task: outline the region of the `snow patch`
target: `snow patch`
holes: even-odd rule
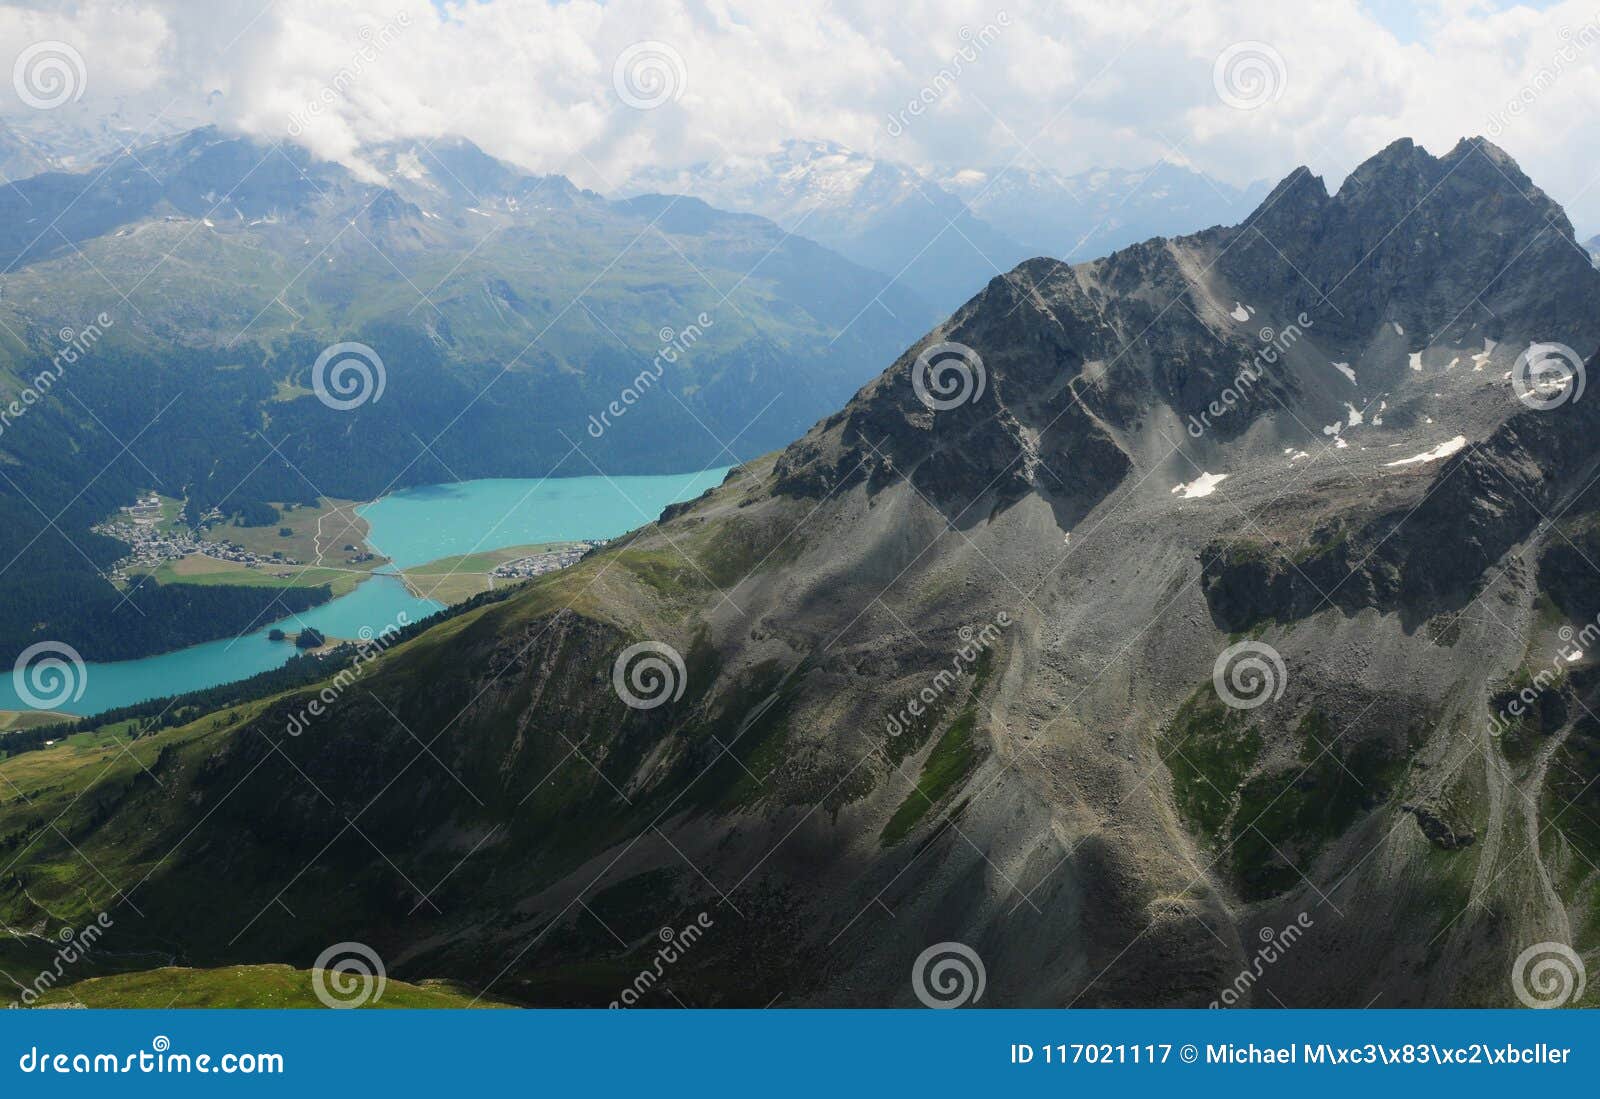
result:
[[[1332,364],[1334,368],[1338,370],[1353,384],[1357,384],[1357,377],[1355,372],[1349,363],[1336,362]]]
[[[1404,329],[1400,323],[1396,322],[1391,322],[1395,333],[1398,335],[1404,335]]]
[[[1410,353],[1409,358],[1410,369],[1415,372],[1420,372],[1422,369],[1422,352],[1419,351]]]
[[[1240,322],[1244,322],[1249,320],[1254,311],[1253,307],[1237,302],[1230,315],[1233,319]]]
[[[1482,371],[1497,345],[1496,341],[1485,337],[1484,342],[1484,347],[1483,351],[1472,356],[1473,366],[1474,371]]]
[[[1220,475],[1203,472],[1195,480],[1188,483],[1175,486],[1170,491],[1174,494],[1180,494],[1181,499],[1192,499],[1201,498],[1211,495],[1219,484],[1229,476],[1225,474]]]
[[[1411,457],[1387,463],[1386,466],[1393,467],[1432,462],[1446,458],[1462,450],[1466,445],[1466,439],[1464,435],[1458,435],[1452,439],[1442,443],[1433,449]]]

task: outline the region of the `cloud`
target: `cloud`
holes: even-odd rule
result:
[[[258,1],[119,0],[31,10],[0,6],[0,34],[8,44],[56,37],[80,48],[87,62],[91,97],[143,97],[152,112],[176,99],[172,114],[201,113],[207,92],[223,93],[216,111],[227,125],[270,139],[293,136],[325,156],[355,163],[367,142],[460,133],[502,157],[609,191],[642,165],[665,167],[762,154],[788,138],[829,140],[945,173],[956,169],[1138,167],[1166,155],[1236,183],[1279,177],[1301,162],[1336,182],[1362,158],[1401,135],[1441,152],[1463,135],[1484,133],[1502,145],[1583,224],[1600,228],[1600,187],[1575,130],[1600,107],[1600,0],[1497,8],[1472,0],[1438,0],[1408,22],[1403,41],[1357,0],[1290,6],[1271,0],[1222,3],[1079,0],[904,0],[788,0],[782,4],[720,0],[449,0],[281,0],[263,10]],[[1219,96],[1213,70],[1217,57],[1242,40],[1265,43],[1282,63],[1271,100],[1244,110]],[[618,91],[616,61],[638,43],[648,43],[672,88],[653,110],[631,106]]]

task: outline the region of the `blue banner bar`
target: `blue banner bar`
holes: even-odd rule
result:
[[[652,1095],[748,1094],[752,1096],[951,1095],[969,1087],[1004,1088],[1006,1095],[1104,1095],[1263,1094],[1352,1098],[1449,1088],[1452,1099],[1479,1094],[1504,1099],[1508,1088],[1559,1088],[1562,1094],[1590,1094],[1600,1073],[1600,1013],[1589,1011],[803,1011],[10,1011],[0,1017],[0,1095],[186,1093],[371,1094],[385,1088],[402,1095],[485,1086],[515,1088],[517,1094],[611,1095],[636,1090]]]

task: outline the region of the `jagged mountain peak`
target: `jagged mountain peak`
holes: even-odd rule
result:
[[[1566,238],[1541,191],[1518,188],[1515,164],[1471,164],[1479,156],[1504,156],[1483,142],[1463,142],[1442,159],[1405,140],[1369,159],[1336,195],[1305,167],[1290,173],[1245,224],[1132,246],[1078,266],[1040,258],[1023,263],[985,289],[780,460],[780,486],[800,494],[822,494],[850,482],[887,483],[893,470],[906,474],[927,498],[967,519],[1035,491],[1071,511],[1094,501],[1127,469],[1165,450],[1193,424],[1204,423],[1202,447],[1238,461],[1305,447],[1325,425],[1357,425],[1391,407],[1388,424],[1435,422],[1434,405],[1448,389],[1461,403],[1451,419],[1476,438],[1489,433],[1506,413],[1504,372],[1531,342],[1554,342],[1586,357],[1600,345],[1600,275]],[[954,341],[982,363],[983,399],[933,414],[913,388],[929,348]],[[1219,415],[1215,403],[1252,367],[1262,375]],[[1284,347],[1278,334],[1293,330],[1294,344]]]
[[[1379,322],[1393,322],[1408,332],[1412,350],[1434,339],[1467,340],[1475,331],[1495,339],[1559,339],[1587,356],[1600,336],[1590,306],[1596,292],[1595,278],[1565,214],[1502,150],[1482,138],[1469,138],[1438,158],[1409,139],[1398,140],[1356,168],[1333,194],[1305,167],[1290,173],[1247,220],[1221,239],[1227,250],[1218,267],[1233,280],[1261,284],[1276,300],[1329,313],[1326,330],[1337,330],[1348,342],[1363,339]]]

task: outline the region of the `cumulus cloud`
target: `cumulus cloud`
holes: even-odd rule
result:
[[[90,77],[83,108],[135,98],[174,117],[212,113],[230,127],[268,138],[293,138],[330,157],[358,164],[363,144],[458,133],[509,160],[609,191],[643,165],[666,167],[760,155],[788,138],[825,139],[945,174],[958,169],[1137,167],[1168,156],[1235,183],[1278,178],[1300,162],[1336,182],[1360,159],[1397,137],[1410,136],[1439,153],[1465,134],[1485,134],[1502,145],[1584,225],[1600,229],[1600,172],[1581,155],[1578,128],[1600,105],[1600,0],[1570,0],[1535,8],[1470,0],[1433,0],[1399,37],[1358,0],[1201,2],[1064,0],[788,0],[784,4],[727,0],[278,0],[214,0],[202,6],[178,0],[92,0],[26,9],[0,6],[0,38],[18,49],[41,38],[67,41],[83,52]],[[1242,41],[1270,46],[1254,76],[1274,82],[1261,102],[1234,103],[1218,92],[1217,58]],[[668,81],[644,89],[661,104],[644,110],[619,91],[617,61],[641,42],[655,69],[632,75]]]

